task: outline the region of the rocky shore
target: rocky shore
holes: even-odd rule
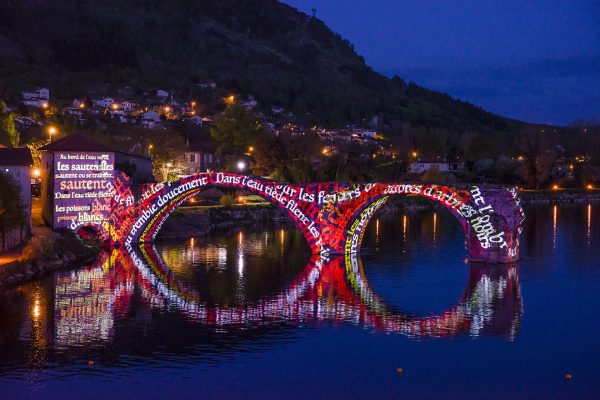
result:
[[[4,265],[0,269],[0,287],[23,283],[58,270],[73,268],[92,263],[101,252],[100,246],[93,242],[84,242],[70,232],[62,232],[50,237],[34,237],[25,250],[21,259]]]

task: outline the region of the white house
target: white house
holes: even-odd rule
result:
[[[75,108],[84,108],[85,106],[85,101],[83,100],[78,99],[74,99],[72,103],[72,107]]]
[[[185,169],[184,173],[187,175],[192,174],[196,172],[205,171],[212,168],[218,161],[216,154],[217,144],[212,140],[197,140],[188,144],[188,148],[184,155],[185,163]]]
[[[18,127],[23,129],[27,129],[37,124],[37,123],[33,118],[24,116],[22,116],[14,119],[15,124],[19,126]]]
[[[164,90],[160,90],[160,89],[156,91],[156,97],[157,97],[164,100],[165,99],[169,97],[169,92]]]
[[[131,101],[125,100],[120,103],[119,108],[125,111],[129,112],[135,110],[135,108],[139,105]]]
[[[38,88],[36,91],[32,92],[22,92],[23,101],[24,100],[32,100],[36,99],[40,100],[44,100],[48,101],[49,99],[49,89],[45,88]]]
[[[191,116],[190,121],[196,125],[201,126],[202,126],[203,122],[203,118],[200,116],[196,115],[192,117]]]
[[[114,102],[114,99],[109,97],[105,97],[101,99],[93,99],[92,102],[94,106],[102,108],[110,108]]]
[[[197,84],[197,86],[204,90],[209,89],[216,89],[216,83],[212,81],[205,81],[207,82],[202,82]]]
[[[410,164],[410,169],[411,173],[423,173],[435,167],[442,173],[455,173],[464,170],[464,162],[460,161],[447,161],[444,159],[419,159]]]
[[[147,111],[142,114],[141,115],[141,126],[152,129],[156,127],[160,124],[161,120],[159,113],[158,113],[154,111]]]

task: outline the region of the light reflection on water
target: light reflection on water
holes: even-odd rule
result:
[[[421,215],[379,216],[365,237],[363,257],[356,259],[338,257],[326,262],[309,256],[301,235],[292,228],[272,231],[239,231],[234,234],[144,246],[130,255],[115,251],[94,265],[74,271],[60,272],[36,282],[5,291],[0,300],[0,384],[5,380],[27,381],[31,389],[44,382],[79,374],[110,376],[128,374],[134,369],[177,369],[184,365],[209,366],[215,363],[229,363],[243,353],[269,354],[271,348],[298,341],[309,332],[330,331],[344,333],[338,326],[352,326],[372,332],[369,340],[378,341],[379,334],[396,335],[419,341],[429,338],[460,337],[476,338],[495,337],[509,342],[518,340],[525,314],[521,278],[524,266],[466,266],[462,263],[465,253],[460,226],[447,214],[435,212]],[[530,209],[522,249],[525,262],[535,270],[537,262],[553,262],[538,252],[549,246],[560,255],[573,239],[577,208],[558,211],[558,206]],[[585,207],[580,234],[587,246],[595,239],[591,205]]]

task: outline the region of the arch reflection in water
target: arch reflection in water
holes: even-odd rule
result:
[[[487,266],[472,265],[466,287],[455,305],[439,315],[427,316],[418,316],[391,308],[370,289],[360,258],[350,256],[334,258],[324,262],[316,256],[312,257],[301,273],[280,293],[260,299],[250,304],[242,304],[231,307],[216,306],[203,299],[199,293],[180,282],[165,263],[153,245],[146,244],[128,254],[120,253],[115,258],[115,268],[136,269],[138,282],[148,303],[158,307],[175,307],[187,317],[197,322],[222,328],[245,326],[258,326],[278,321],[292,323],[320,321],[349,322],[383,332],[404,334],[412,337],[456,335],[500,335],[512,340],[518,334],[522,312],[518,265]]]

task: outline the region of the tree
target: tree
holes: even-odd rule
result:
[[[271,136],[265,135],[261,135],[257,140],[253,148],[252,156],[254,160],[253,173],[257,175],[266,176],[271,175],[276,171],[282,171],[286,165],[285,152],[282,142]]]
[[[7,112],[6,105],[4,101],[0,101],[0,144],[4,145],[8,147],[17,147],[19,144],[19,134],[15,127],[14,120],[12,113]]]
[[[437,165],[434,165],[426,171],[423,175],[422,180],[426,182],[430,182],[443,183],[446,181],[446,176],[442,173],[440,171]]]
[[[0,232],[2,235],[2,250],[5,250],[5,244],[6,230],[19,227],[26,222],[26,216],[25,207],[21,199],[19,183],[10,175],[4,172],[0,172]]]
[[[522,167],[522,179],[534,188],[539,189],[541,184],[547,181],[556,157],[555,144],[556,139],[552,133],[539,127],[528,125],[521,130],[518,140],[518,148],[521,153],[523,158]]]
[[[225,151],[233,153],[234,156],[240,156],[246,152],[249,146],[254,146],[255,142],[264,134],[264,129],[253,114],[249,113],[238,102],[234,102],[228,105],[224,113],[219,115],[215,119],[215,127],[211,127],[211,135],[218,144],[217,153],[220,155]]]

